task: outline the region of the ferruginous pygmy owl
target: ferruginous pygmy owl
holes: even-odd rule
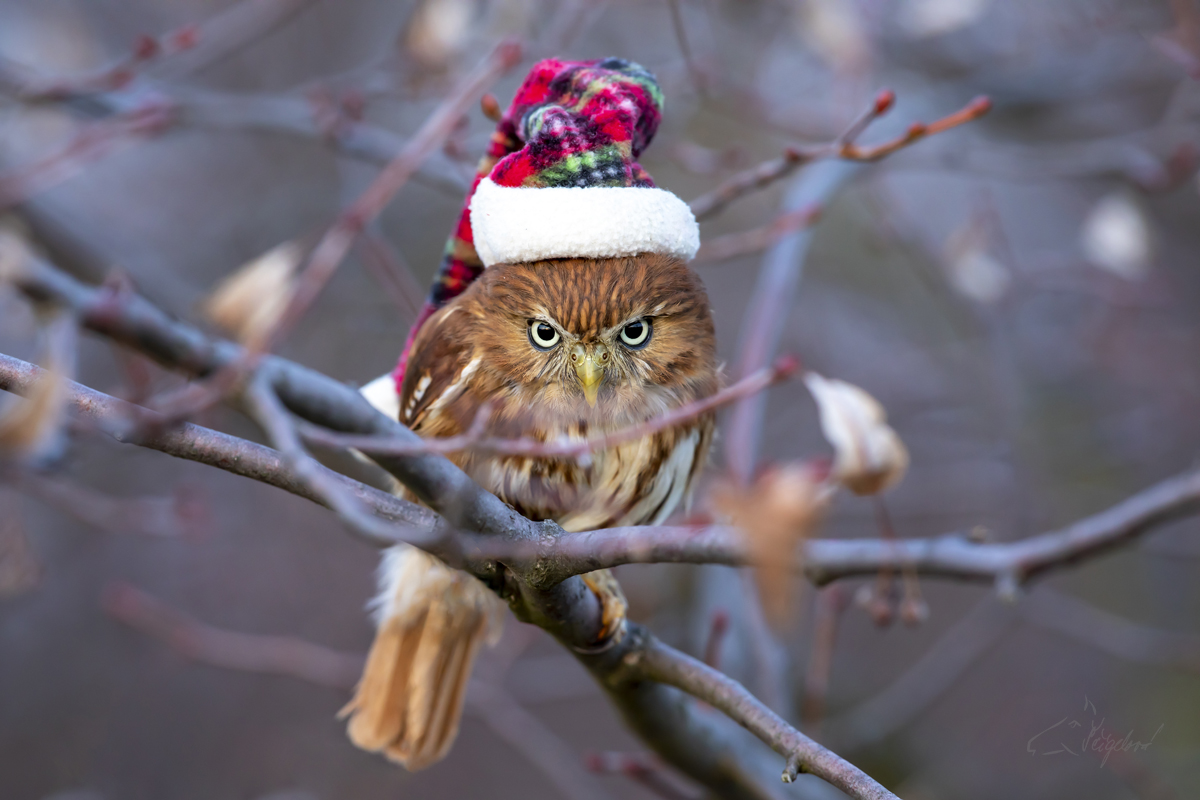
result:
[[[536,65],[499,125],[430,297],[395,373],[364,388],[366,395],[423,437],[455,437],[485,415],[488,437],[577,440],[633,426],[716,391],[719,381],[710,308],[700,281],[685,265],[699,247],[698,227],[686,203],[655,186],[634,159],[648,143],[658,124],[662,97],[652,76],[636,64],[611,59],[583,64],[549,60]],[[477,580],[412,547],[389,549],[381,569],[381,590],[376,602],[378,629],[357,693],[346,709],[351,740],[416,770],[442,758],[454,740],[472,663],[481,643],[497,634],[501,602]],[[661,522],[686,498],[706,460],[715,421],[710,414],[595,453],[587,464],[571,458],[508,456],[465,450],[452,457],[475,481],[532,519],[553,519],[569,531]],[[604,628],[598,648],[624,633],[624,597],[607,570],[584,577],[604,605]]]

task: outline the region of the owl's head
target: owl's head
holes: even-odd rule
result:
[[[677,257],[644,253],[633,257],[602,259],[570,259],[490,266],[463,297],[463,310],[469,315],[481,371],[486,370],[495,382],[493,392],[511,399],[531,414],[624,425],[648,418],[692,399],[710,394],[717,389],[715,338],[708,299],[699,278]]]

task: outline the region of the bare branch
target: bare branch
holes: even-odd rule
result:
[[[395,537],[394,527],[373,516],[351,491],[305,451],[290,417],[273,390],[261,376],[254,376],[248,383],[242,394],[242,400],[251,418],[257,422],[280,452],[286,467],[320,499],[322,504],[332,509],[350,530],[373,542],[387,541],[389,537]]]
[[[212,521],[207,506],[194,487],[178,486],[172,495],[164,497],[113,497],[57,477],[53,478],[26,471],[18,476],[18,485],[44,503],[68,514],[87,525],[115,533],[167,537],[182,537],[198,535],[207,530]]]
[[[737,682],[699,661],[653,639],[640,653],[633,666],[650,679],[676,687],[720,710],[747,729],[788,761],[781,779],[787,783],[794,782],[801,771],[820,777],[854,798],[877,800],[895,800],[895,796],[860,770],[802,734],[758,700]]]
[[[807,730],[815,735],[819,729],[825,713],[825,703],[832,671],[833,659],[841,619],[850,599],[842,586],[834,585],[819,592],[814,603],[814,619],[808,667],[805,674],[801,718]]]
[[[452,131],[464,112],[492,82],[519,62],[522,50],[516,42],[502,42],[480,65],[454,88],[367,189],[338,219],[319,242],[296,283],[296,290],[276,327],[264,340],[251,347],[251,351],[272,349],[306,312],[351,249],[360,232],[381,213],[395,195],[415,173],[425,158],[437,148]]]
[[[214,64],[261,38],[302,10],[314,4],[315,0],[245,0],[202,23],[187,25],[158,37],[139,36],[128,53],[110,64],[77,76],[51,78],[39,75],[26,68],[0,59],[0,89],[26,102],[55,101],[82,95],[96,95],[127,88],[143,71],[154,70],[160,78],[179,78]]]
[[[225,669],[283,676],[334,689],[351,690],[358,679],[365,659],[362,654],[340,651],[288,636],[246,634],[208,625],[125,583],[108,586],[101,601],[106,612],[117,620],[165,644],[190,660]],[[473,678],[468,695],[468,710],[487,724],[494,733],[524,755],[555,784],[566,797],[589,800],[603,796],[574,765],[579,761],[560,739],[497,684]]]
[[[104,157],[123,143],[161,133],[171,122],[169,109],[161,104],[149,103],[125,113],[85,125],[63,145],[32,163],[0,175],[0,212],[24,201],[31,196],[69,178],[86,164]]]
[[[626,776],[663,800],[697,800],[697,793],[685,791],[666,771],[663,764],[650,754],[611,752],[593,753],[587,757],[586,763],[589,770],[598,774],[618,774]]]
[[[593,800],[607,796],[581,768],[578,755],[558,736],[498,685],[475,679],[471,682],[468,697],[468,710],[486,723],[493,733],[519,752],[548,778],[564,797],[573,800]]]
[[[565,439],[544,442],[528,439],[498,439],[484,436],[485,424],[492,409],[484,407],[468,430],[457,436],[413,442],[379,437],[339,435],[310,426],[304,429],[305,439],[326,445],[355,448],[369,455],[411,455],[425,453],[449,454],[469,449],[500,454],[572,458],[582,458],[593,452],[636,440],[661,430],[690,421],[706,413],[760,392],[773,385],[792,376],[799,368],[799,361],[791,357],[777,359],[774,366],[759,371],[736,383],[706,398],[686,403],[677,408],[639,424],[577,442]]]
[[[1021,612],[1025,621],[1038,627],[1051,630],[1120,659],[1134,662],[1182,669],[1194,673],[1200,672],[1200,636],[1152,628],[1135,623],[1094,607],[1080,599],[1040,586],[1021,602]]]
[[[820,218],[822,210],[820,206],[815,205],[783,213],[770,223],[752,230],[727,235],[710,240],[702,245],[695,258],[695,262],[709,262],[722,261],[766,249],[788,234],[807,228],[816,223]]]
[[[137,421],[153,412],[72,382],[68,382],[68,403],[77,417],[120,442],[135,444],[180,458],[201,463],[268,484],[321,504],[324,499],[290,471],[277,451],[249,441],[188,423],[173,427],[154,426],[156,432],[143,435]],[[369,505],[377,517],[403,525],[392,527],[393,535],[375,545],[385,546],[405,540],[395,534],[403,531],[411,533],[413,542],[442,539],[442,534],[434,530],[440,523],[432,512],[317,465],[325,480],[338,483],[343,489]],[[25,396],[34,388],[43,369],[0,353],[0,389]]]
[[[1014,606],[999,601],[993,597],[985,597],[970,611],[952,625],[932,647],[912,666],[883,691],[852,709],[828,720],[823,727],[826,737],[842,749],[855,750],[880,741],[902,728],[938,699],[1007,632],[1016,616]]]
[[[711,191],[692,201],[690,206],[697,219],[704,219],[714,215],[739,198],[789,175],[801,167],[819,160],[838,159],[854,162],[873,162],[881,159],[920,140],[982,117],[992,106],[986,97],[977,98],[958,111],[929,124],[913,123],[902,136],[875,146],[862,146],[857,143],[858,138],[874,120],[886,113],[894,105],[895,95],[886,89],[880,93],[872,105],[834,142],[815,146],[790,146],[777,158],[736,174]]]
[[[336,651],[291,637],[244,634],[213,627],[200,622],[128,584],[120,583],[107,587],[102,599],[104,610],[119,621],[166,643],[186,657],[199,662],[228,669],[292,677],[314,684],[336,689],[351,689],[362,671],[363,655]]]
[[[909,568],[924,575],[994,583],[1008,594],[1030,578],[1071,565],[1123,545],[1165,523],[1200,511],[1200,470],[1194,470],[1166,480],[1128,498],[1109,509],[1058,530],[1012,542],[983,544],[964,534],[905,539],[806,540],[796,560],[796,567],[818,586],[847,577],[873,574],[883,569],[898,571]],[[549,576],[580,573],[630,563],[710,563],[751,567],[755,562],[750,546],[736,529],[721,526],[616,528],[564,534],[537,546],[541,569]]]

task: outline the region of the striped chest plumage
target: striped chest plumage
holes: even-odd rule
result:
[[[463,465],[476,481],[532,519],[553,519],[569,531],[662,522],[687,499],[704,464],[712,434],[712,419],[654,433],[638,440],[593,453],[589,460],[513,457],[466,458]]]

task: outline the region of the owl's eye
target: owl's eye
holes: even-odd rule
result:
[[[644,318],[629,323],[623,327],[620,333],[620,340],[631,349],[643,349],[648,343],[652,327],[650,318]]]
[[[545,322],[538,320],[531,320],[529,324],[529,334],[530,340],[535,347],[540,350],[549,350],[559,343],[561,336],[559,332],[552,326]]]

